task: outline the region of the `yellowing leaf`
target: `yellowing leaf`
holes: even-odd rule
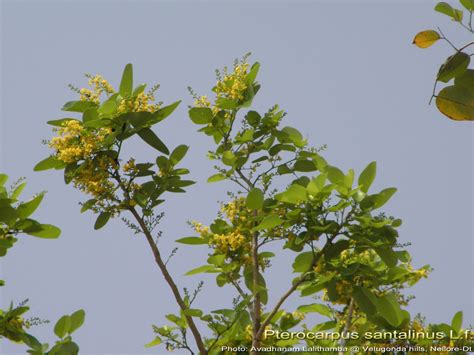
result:
[[[457,53],[447,58],[447,59],[440,68],[436,79],[445,83],[449,82],[451,79],[463,74],[466,70],[470,62],[470,56],[463,52],[457,52]]]
[[[469,90],[462,86],[458,85],[444,87],[436,97],[436,104],[440,112],[442,113],[451,119],[459,121],[465,120],[474,121],[474,91]]]
[[[413,42],[417,47],[422,48],[428,48],[441,38],[441,36],[436,31],[432,30],[427,30],[425,31],[419,32],[414,38]]]

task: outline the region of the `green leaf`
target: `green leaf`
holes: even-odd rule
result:
[[[222,155],[222,160],[225,165],[232,166],[234,163],[236,159],[236,158],[233,152],[229,150],[225,151],[224,151]]]
[[[312,265],[314,260],[314,256],[313,252],[309,251],[308,252],[304,252],[298,255],[295,259],[292,265],[294,273],[295,272],[308,272]]]
[[[294,170],[296,171],[305,172],[309,172],[317,170],[316,164],[311,160],[299,160],[295,162],[294,166]]]
[[[42,345],[36,338],[29,334],[25,333],[21,333],[19,334],[21,338],[21,339],[25,345],[26,345],[31,349],[39,350],[40,352],[39,354],[43,355],[42,349]]]
[[[206,124],[210,123],[213,117],[212,111],[210,108],[204,107],[194,107],[189,110],[189,116],[193,123],[198,124]]]
[[[77,355],[79,352],[79,348],[77,344],[71,341],[66,341],[68,342],[61,343],[57,343],[48,353],[48,355]]]
[[[303,147],[306,143],[301,133],[296,129],[288,126],[289,127],[284,127],[281,131],[285,133],[288,137],[290,141],[298,147]]]
[[[169,160],[173,163],[171,164],[175,165],[181,161],[183,159],[187,152],[189,148],[189,146],[184,145],[180,145],[174,149],[170,155]]]
[[[458,311],[454,316],[451,322],[451,326],[456,333],[459,333],[462,327],[463,319],[463,313],[462,311]]]
[[[356,303],[361,310],[363,312],[369,316],[371,316],[375,314],[377,310],[376,305],[377,298],[367,289],[359,286],[355,286],[353,296]]]
[[[449,82],[453,78],[464,73],[466,70],[470,62],[470,56],[463,52],[457,52],[457,53],[447,58],[440,68],[436,79],[445,83]]]
[[[82,204],[82,206],[80,212],[83,213],[85,212],[94,206],[97,201],[96,199],[90,199],[88,200]]]
[[[114,94],[109,98],[101,104],[97,111],[99,114],[108,116],[111,115],[117,111],[118,105],[116,101],[118,94]]]
[[[135,87],[132,93],[132,97],[135,97],[144,92],[145,88],[146,88],[147,84],[143,83],[144,84],[139,84],[139,85]]]
[[[257,76],[260,66],[261,65],[257,62],[255,62],[252,66],[245,80],[248,85],[252,84],[255,80]]]
[[[389,323],[394,327],[398,327],[402,322],[404,318],[399,304],[394,294],[388,294],[383,296],[376,299],[376,307],[379,314]]]
[[[431,30],[428,30],[420,32],[414,37],[413,43],[418,47],[421,48],[427,48],[429,47],[438,41],[441,37],[437,31]]]
[[[106,224],[109,220],[111,216],[111,213],[107,212],[101,212],[96,220],[95,224],[94,225],[94,229],[97,230],[105,226]]]
[[[337,167],[329,166],[329,164],[326,168],[327,176],[328,179],[333,183],[337,185],[344,185],[345,176],[343,172],[339,169]]]
[[[358,185],[361,185],[361,190],[366,193],[367,193],[375,178],[376,174],[376,162],[374,161],[370,163],[369,163],[365,169],[362,172],[359,177],[358,181]]]
[[[219,255],[214,255],[210,256],[207,260],[208,263],[217,266],[221,266],[223,265],[226,258],[226,256],[222,254],[217,254]]]
[[[299,203],[307,201],[308,199],[306,188],[298,184],[293,184],[289,186],[289,187],[285,192],[275,195],[275,198],[280,201],[293,204],[299,204]]]
[[[44,159],[35,165],[34,170],[35,171],[40,171],[52,169],[55,169],[63,165],[64,165],[64,163],[53,156],[51,156],[45,159]]]
[[[258,272],[257,277],[256,289],[254,289],[253,270],[251,267],[245,267],[244,272],[244,279],[246,287],[255,294],[260,294],[261,300],[263,304],[266,304],[268,300],[268,293],[266,288],[266,284],[265,280],[263,276],[260,272]]]
[[[74,112],[78,112],[82,113],[88,110],[89,109],[97,106],[98,105],[93,102],[89,101],[68,101],[62,108],[62,110],[65,111]]]
[[[385,248],[379,247],[381,248],[376,248],[375,250],[380,257],[389,268],[395,267],[397,264],[398,259],[397,255],[392,249],[387,247]]]
[[[216,106],[224,110],[229,110],[234,109],[238,107],[238,101],[236,100],[229,99],[222,97],[218,97],[220,98],[216,99]]]
[[[18,215],[17,211],[13,208],[11,206],[7,205],[7,206],[0,207],[0,222],[5,222],[3,223],[9,224],[13,223],[18,217]]]
[[[262,191],[258,188],[253,188],[249,193],[246,199],[246,207],[253,210],[261,209],[263,206],[264,199],[264,195]]]
[[[83,113],[82,117],[82,121],[85,123],[87,123],[89,121],[95,120],[99,118],[98,112],[97,111],[97,107],[91,107],[93,108],[88,109]]]
[[[379,208],[386,204],[395,193],[396,193],[397,189],[395,188],[386,188],[376,195],[377,196],[375,200],[374,208]]]
[[[96,119],[88,121],[84,123],[84,127],[91,128],[97,128],[110,127],[112,124],[112,120],[107,118],[98,118],[100,119]]]
[[[122,97],[130,97],[132,93],[133,87],[133,69],[132,64],[128,63],[125,67],[123,72],[119,89],[119,92]]]
[[[82,310],[79,310],[70,315],[70,319],[71,321],[70,325],[69,334],[73,334],[72,333],[83,325],[85,318],[85,311],[81,309]]]
[[[47,224],[41,224],[22,230],[27,234],[41,238],[50,239],[55,239],[59,237],[61,233],[61,230],[57,227],[53,225]]]
[[[260,224],[252,229],[252,231],[258,231],[267,229],[268,230],[280,225],[284,222],[283,221],[279,216],[275,215],[271,215],[266,217],[265,217]]]
[[[449,4],[445,2],[440,2],[434,7],[435,11],[439,12],[448,16],[452,18],[454,21],[461,22],[463,18],[463,12],[460,10],[454,8]]]
[[[63,119],[53,120],[47,121],[47,124],[58,127],[60,127],[64,126],[64,123],[71,121],[75,121],[80,122],[79,120],[71,118],[65,118]]]
[[[121,122],[129,122],[133,127],[138,129],[139,128],[150,127],[153,123],[154,117],[152,113],[143,111],[141,112],[130,112],[123,114],[119,116]]]
[[[12,192],[11,197],[13,199],[17,199],[19,197],[26,186],[26,182],[24,182],[22,183],[16,187],[14,191]],[[0,185],[1,187],[1,182]]]
[[[66,315],[63,315],[57,322],[54,328],[54,332],[58,337],[62,339],[69,332],[71,325],[71,320],[70,316]]]
[[[261,117],[259,113],[255,111],[250,111],[246,114],[245,118],[250,125],[253,126],[257,125],[260,121],[261,119]]]
[[[226,175],[219,173],[214,175],[213,175],[208,178],[207,181],[209,183],[211,183],[221,181],[226,179]]]
[[[162,343],[162,339],[160,337],[156,336],[155,339],[150,342],[146,344],[145,343],[145,348],[149,348],[157,346],[161,344]]]
[[[35,212],[35,211],[39,206],[44,197],[44,193],[41,193],[28,202],[22,203],[17,207],[17,210],[19,217],[23,219],[28,217]]]
[[[0,186],[4,186],[4,185],[7,181],[8,180],[8,176],[5,174],[0,174]]]
[[[460,3],[469,11],[474,11],[474,0],[460,0]]]
[[[169,154],[169,150],[166,146],[151,129],[147,128],[144,128],[139,131],[138,130],[138,135],[148,144],[157,150],[165,154]]]
[[[207,242],[204,238],[198,237],[186,237],[178,239],[175,241],[182,244],[191,245],[196,245],[207,244]]]
[[[303,313],[318,313],[324,316],[331,318],[332,316],[332,312],[329,307],[323,304],[319,304],[313,303],[315,304],[303,305],[298,307],[298,311],[302,312]]]
[[[173,314],[169,314],[165,316],[167,319],[176,324],[180,327],[186,327],[186,323],[184,319]]]
[[[324,254],[326,260],[330,260],[334,258],[340,256],[341,252],[349,248],[350,244],[349,240],[344,239],[340,240],[333,244],[329,246]]]
[[[457,85],[444,87],[438,94],[436,98],[436,103],[437,107],[441,113],[453,120],[460,121],[466,120],[469,121],[474,121],[474,90],[468,90],[465,86]]]
[[[179,100],[167,106],[165,106],[153,113],[154,121],[153,123],[157,123],[162,121],[174,112],[181,102],[181,100]]]
[[[456,86],[461,86],[468,90],[473,91],[474,91],[474,70],[472,69],[467,69],[463,74],[456,76],[455,81],[456,82],[454,82]]]
[[[202,265],[202,266],[195,268],[185,273],[187,274],[184,275],[190,276],[188,275],[193,275],[197,274],[202,273],[216,272],[216,266],[214,265]]]
[[[191,308],[184,310],[184,314],[191,317],[201,317],[203,314],[202,310],[196,309],[192,309]]]

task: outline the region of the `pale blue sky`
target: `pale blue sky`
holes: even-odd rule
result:
[[[314,145],[328,144],[325,156],[335,165],[360,171],[370,161],[377,160],[379,171],[374,188],[397,186],[399,191],[385,210],[404,220],[400,240],[410,243],[415,266],[431,264],[435,269],[430,278],[413,288],[416,298],[410,306],[411,313],[422,312],[430,322],[449,322],[456,311],[464,309],[466,322],[473,324],[473,170],[473,124],[452,122],[439,114],[434,106],[428,106],[434,74],[451,49],[442,42],[425,51],[410,45],[415,32],[439,25],[455,43],[469,40],[449,19],[432,11],[434,2],[383,1],[285,1],[258,1],[161,1],[2,1],[2,109],[0,123],[0,169],[13,177],[26,176],[29,180],[28,194],[45,189],[49,192],[37,217],[60,226],[64,232],[60,239],[52,242],[23,236],[3,263],[2,306],[7,306],[11,300],[31,299],[32,315],[52,320],[82,307],[87,311],[86,323],[75,336],[84,354],[128,354],[161,353],[155,349],[146,351],[142,345],[153,338],[151,324],[165,324],[164,315],[177,310],[143,238],[137,238],[117,220],[98,232],[93,232],[94,215],[80,214],[77,202],[85,198],[65,184],[59,172],[34,173],[31,168],[49,152],[40,142],[51,135],[47,120],[66,117],[59,107],[74,96],[66,84],[84,85],[83,72],[100,73],[117,84],[124,64],[133,62],[137,81],[162,84],[158,97],[167,103],[183,98],[184,103],[159,129],[159,134],[171,147],[185,142],[192,147],[183,164],[191,169],[193,178],[199,182],[183,195],[173,195],[166,204],[167,214],[162,225],[164,250],[172,250],[175,239],[192,234],[185,220],[192,219],[210,222],[230,185],[205,183],[213,164],[204,157],[212,142],[198,133],[187,117],[186,107],[191,101],[186,89],[189,84],[199,93],[210,93],[215,68],[230,64],[232,60],[250,50],[262,66],[258,81],[263,85],[254,103],[261,112],[276,103],[289,112],[286,123],[300,129]],[[203,263],[206,252],[183,246],[170,266],[180,285],[192,288],[200,279],[180,276]],[[218,305],[230,294],[215,287],[212,278],[206,278],[205,290],[197,302],[207,310]],[[285,287],[277,273],[289,275],[289,260],[283,256],[269,279],[273,300]],[[53,341],[51,324],[32,329],[43,341]],[[153,150],[134,143],[129,150],[152,159]],[[21,348],[4,341],[2,353],[22,353]]]

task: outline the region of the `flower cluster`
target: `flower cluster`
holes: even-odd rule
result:
[[[49,147],[55,150],[55,157],[59,160],[67,164],[77,164],[78,168],[73,171],[68,173],[71,180],[75,187],[84,192],[93,196],[97,200],[92,209],[96,211],[103,210],[111,206],[114,201],[114,193],[116,189],[116,185],[110,179],[110,172],[117,167],[116,161],[109,156],[101,153],[105,148],[105,139],[111,132],[111,128],[101,128],[95,129],[85,127],[80,121],[74,120],[66,120],[57,131],[57,136],[53,137],[49,142]]]
[[[247,240],[243,234],[237,229],[237,230],[231,232],[227,234],[214,234],[210,239],[210,243],[215,247],[218,252],[225,254],[232,252],[237,250],[246,244]]]
[[[204,96],[197,97],[194,102],[194,106],[199,107],[210,107],[211,105],[211,103],[207,97],[207,96],[204,95]]]
[[[220,234],[216,233],[212,233],[209,227],[204,225],[199,222],[193,221],[191,223],[195,231],[203,238],[209,238],[208,241],[209,245],[213,247],[219,253],[225,254],[227,255],[231,253],[236,251],[247,243],[247,238],[241,232],[238,228],[230,232]]]
[[[86,75],[89,79],[88,83],[90,87],[94,87],[91,89],[83,88],[79,90],[80,98],[81,101],[89,101],[94,103],[99,104],[101,94],[105,92],[108,96],[116,91],[114,89],[108,81],[104,79],[99,75],[94,76]]]
[[[245,60],[242,62],[234,64],[233,73],[228,73],[226,67],[224,70],[223,77],[219,78],[214,89],[218,99],[222,98],[227,99],[237,100],[238,101],[244,99],[244,93],[247,88],[246,78],[248,73],[249,65]]]
[[[245,57],[241,62],[237,62],[234,64],[233,71],[229,73],[227,67],[225,67],[222,73],[218,72],[216,85],[213,89],[216,95],[215,105],[213,105],[207,96],[197,96],[191,91],[195,98],[194,105],[196,107],[200,107],[211,108],[214,115],[221,111],[219,104],[219,100],[231,100],[240,101],[244,99],[245,92],[248,87],[247,80],[247,76],[249,72],[249,65]],[[231,116],[229,112],[224,113],[225,118],[230,118]]]
[[[101,149],[106,136],[111,133],[110,128],[102,128],[95,130],[89,130],[84,127],[80,121],[74,120],[69,120],[64,123],[62,127],[57,130],[57,136],[52,138],[49,143],[49,146],[56,151],[56,157],[60,160],[67,164],[86,159]]]
[[[201,223],[196,221],[192,221],[191,223],[196,232],[200,234],[201,237],[205,237],[209,235],[210,233],[210,228],[207,226],[205,226]]]
[[[75,174],[73,178],[74,186],[80,190],[95,197],[105,197],[111,193],[115,189],[115,184],[109,180],[110,175],[108,170],[116,164],[109,156],[104,155],[100,155],[91,160],[87,160]]]
[[[231,201],[226,204],[222,205],[221,209],[221,213],[222,213],[235,225],[240,225],[247,221],[247,215],[252,212],[245,207],[245,197],[239,197]]]
[[[2,328],[0,333],[0,337],[4,337],[10,340],[10,341],[19,343],[22,342],[21,335],[25,333],[25,329],[29,329],[31,325],[29,321],[25,320],[22,316],[7,316],[7,317],[1,320],[6,324]],[[0,318],[3,318],[3,312],[4,311],[0,310]]]
[[[123,173],[124,172],[132,175],[138,172],[139,169],[137,168],[134,157],[130,159],[122,166]]]
[[[142,92],[135,97],[129,98],[124,98],[121,100],[117,110],[117,114],[121,114],[129,112],[150,112],[152,113],[156,111],[161,107],[161,103],[153,103],[155,100],[154,94],[150,93],[146,94]]]

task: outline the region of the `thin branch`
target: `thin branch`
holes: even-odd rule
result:
[[[266,327],[274,316],[279,310],[282,305],[286,300],[301,284],[305,282],[307,277],[312,271],[312,270],[319,260],[324,254],[329,246],[332,245],[333,240],[338,236],[342,234],[341,231],[345,223],[340,225],[340,227],[328,240],[323,247],[315,257],[313,257],[313,260],[308,270],[299,277],[299,278],[279,300],[272,310],[262,323],[257,335],[260,340]],[[346,217],[346,223],[351,218],[352,212],[351,210]]]
[[[471,42],[467,44],[459,49],[459,53],[460,52],[466,48],[474,44],[474,42]]]
[[[132,214],[135,218],[139,224],[146,238],[155,258],[155,260],[163,275],[163,276],[171,289],[175,299],[183,312],[188,309],[180,293],[178,288],[168,270],[161,256],[158,248],[154,241],[152,236],[147,227],[143,219],[139,214],[134,207],[130,207],[129,209]],[[188,324],[190,329],[193,334],[196,344],[199,350],[201,355],[206,355],[207,351],[204,344],[200,333],[196,326],[192,317],[187,315],[185,315]]]
[[[351,297],[348,308],[347,312],[346,321],[343,329],[342,334],[344,334],[348,332],[352,323],[352,319],[354,308],[354,299]],[[343,349],[346,343],[346,340],[344,336],[342,337],[341,338],[340,345]],[[343,355],[344,353],[345,352],[341,352],[338,354]]]
[[[457,47],[447,38],[446,37],[440,28],[439,27],[437,28],[440,33],[442,37],[441,38],[447,41],[451,46],[451,47],[457,51],[458,51]]]

